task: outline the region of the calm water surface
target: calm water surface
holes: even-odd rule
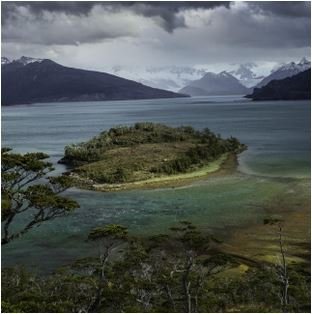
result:
[[[86,140],[105,129],[122,124],[130,124],[140,121],[160,122],[174,126],[191,125],[198,129],[207,127],[224,137],[234,136],[247,145],[249,149],[239,156],[239,166],[235,174],[206,180],[183,188],[111,193],[101,193],[72,189],[66,193],[77,200],[82,207],[70,216],[45,224],[2,250],[2,261],[4,265],[22,264],[29,266],[41,265],[42,270],[46,271],[92,253],[92,248],[84,241],[90,228],[108,223],[121,223],[129,227],[132,232],[148,234],[166,231],[168,227],[182,219],[189,219],[204,229],[223,235],[229,228],[261,221],[266,214],[266,209],[274,204],[281,202],[294,210],[299,210],[301,204],[309,199],[310,157],[310,101],[291,101],[253,102],[237,97],[207,97],[159,100],[65,103],[60,103],[25,105],[2,108],[2,145],[10,146],[19,152],[40,151],[48,153],[55,164],[62,156],[65,145]],[[55,175],[65,171],[64,166],[56,164]]]

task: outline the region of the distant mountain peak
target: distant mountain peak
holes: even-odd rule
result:
[[[272,70],[272,73],[278,71],[298,70],[298,74],[300,72],[306,70],[311,67],[311,63],[307,58],[303,57],[298,63],[294,62],[294,61],[287,63],[282,64]]]
[[[211,78],[209,77],[218,78],[233,78],[235,77],[228,72],[226,71],[222,71],[218,73],[210,72],[205,72],[205,73],[203,77],[204,78]]]
[[[11,60],[8,58],[4,56],[2,57],[1,58],[1,65],[6,65],[14,62],[15,63],[19,63],[19,64],[24,66],[30,63],[38,62],[42,62],[49,59],[45,59],[35,58],[31,57],[23,56],[18,59]]]
[[[276,69],[273,69],[273,73],[277,71],[286,71],[295,69],[297,65],[296,63],[292,61],[292,62],[287,63],[283,64]]]
[[[304,57],[299,61],[298,65],[311,65],[311,62],[305,57]]]
[[[13,61],[18,62],[24,65],[26,65],[30,63],[38,62],[42,62],[44,59],[35,58],[24,56],[23,56],[20,58]]]
[[[252,69],[256,67],[257,67],[257,65],[253,63],[246,63],[242,64],[239,64],[237,68],[233,70],[229,71],[230,74],[240,81],[243,85],[247,87],[251,87],[255,85],[260,82],[261,79],[263,79],[263,76],[260,76],[255,73]]]
[[[1,65],[3,65],[11,63],[11,61],[6,57],[1,57]]]
[[[219,75],[227,77],[233,77],[230,73],[226,71],[223,71],[219,73]]]
[[[266,77],[259,83],[258,83],[256,87],[260,88],[268,84],[270,81],[275,80],[279,80],[284,79],[288,77],[291,77],[298,74],[311,68],[311,62],[304,57],[297,63],[293,61],[291,62],[282,64],[272,70],[270,75]]]
[[[202,78],[216,77],[219,75],[213,72],[205,72],[204,76]]]
[[[226,71],[223,71],[217,74],[212,72],[207,72],[201,79],[190,82],[190,83],[179,91],[182,93],[188,94],[194,96],[220,95],[242,95],[246,94],[249,90],[239,82],[239,80],[233,76],[233,75]]]

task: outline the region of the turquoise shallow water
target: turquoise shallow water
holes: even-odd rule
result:
[[[19,152],[42,151],[49,153],[53,162],[61,158],[65,145],[85,140],[114,125],[129,124],[139,121],[152,121],[175,125],[191,125],[199,129],[207,127],[223,136],[235,136],[248,145],[248,150],[240,155],[238,168],[236,173],[222,177],[215,177],[183,188],[111,193],[101,193],[72,189],[66,192],[80,203],[81,208],[69,217],[59,219],[38,228],[19,240],[2,249],[2,261],[4,265],[22,264],[35,267],[39,265],[43,271],[51,270],[75,259],[92,253],[92,248],[84,241],[90,228],[107,223],[120,223],[129,227],[132,232],[143,234],[166,232],[167,228],[182,219],[188,219],[205,229],[223,236],[233,227],[242,226],[261,221],[266,214],[266,209],[280,202],[287,205],[288,209],[299,210],[302,203],[309,198],[310,158],[310,101],[284,102],[253,102],[236,97],[202,98],[104,102],[90,103],[42,104],[8,107],[2,108],[2,135],[3,145],[10,146]],[[64,166],[56,165],[56,174],[65,170]]]

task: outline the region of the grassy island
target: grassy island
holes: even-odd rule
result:
[[[65,155],[60,162],[69,165],[73,168],[69,174],[76,179],[77,185],[85,187],[104,191],[145,187],[164,186],[183,180],[188,180],[204,176],[208,173],[217,171],[225,161],[246,149],[245,145],[240,143],[236,138],[223,139],[206,128],[202,131],[198,131],[189,126],[171,127],[162,124],[148,123],[137,123],[133,126],[120,126],[101,133],[97,136],[86,142],[65,147]]]

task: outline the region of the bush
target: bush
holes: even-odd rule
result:
[[[126,169],[122,168],[118,168],[112,173],[104,173],[98,174],[100,173],[94,173],[90,175],[91,179],[96,181],[96,182],[104,184],[108,184],[123,183],[129,180],[130,176],[130,174]]]

